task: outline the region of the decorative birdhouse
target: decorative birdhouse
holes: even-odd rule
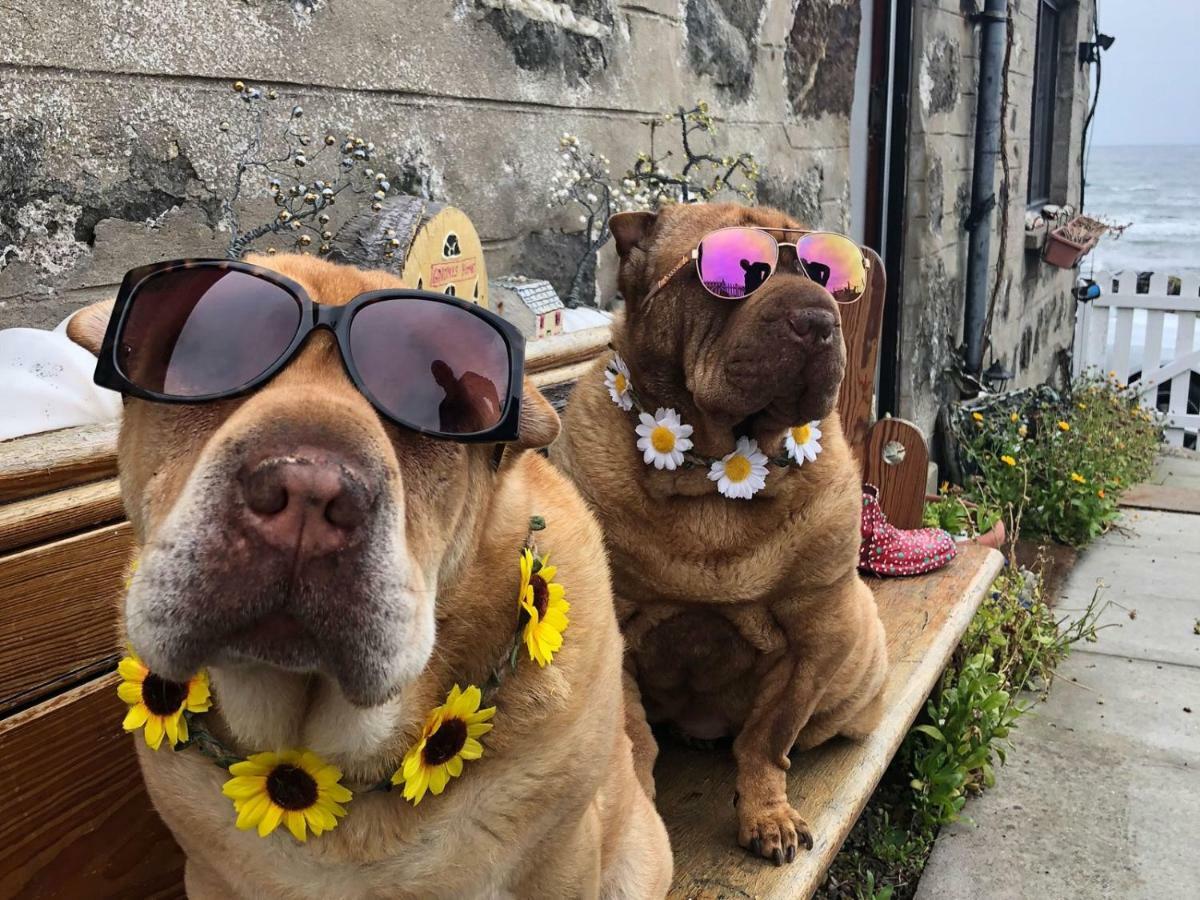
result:
[[[542,279],[532,279],[521,276],[509,275],[491,281],[491,292],[495,311],[519,328],[526,338],[531,340],[562,333],[564,305],[550,282]]]
[[[381,211],[353,219],[339,236],[339,245],[331,255],[334,259],[397,273],[410,287],[455,296],[488,308],[488,284],[480,239],[470,219],[459,209],[408,195],[399,195],[385,200]]]

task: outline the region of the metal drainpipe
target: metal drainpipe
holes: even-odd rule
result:
[[[972,183],[971,212],[967,224],[969,233],[964,324],[968,370],[976,375],[981,373],[986,312],[992,209],[995,205],[995,171],[999,160],[1002,88],[1001,80],[1007,29],[1007,0],[985,0],[984,11],[976,17],[982,23],[980,67]]]

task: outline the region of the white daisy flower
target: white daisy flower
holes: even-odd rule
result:
[[[786,452],[798,465],[802,465],[806,460],[814,461],[822,449],[820,442],[822,432],[819,426],[819,420],[814,420],[805,424],[794,426],[788,430],[785,439]]]
[[[605,384],[613,402],[625,411],[631,410],[633,401],[630,389],[631,383],[629,368],[619,354],[615,354],[605,371]]]
[[[690,439],[693,429],[691,425],[682,424],[678,415],[674,409],[658,408],[654,416],[644,412],[639,415],[640,424],[635,428],[639,437],[637,448],[643,451],[644,462],[648,465],[653,464],[656,469],[674,470],[683,463],[683,453],[692,447],[693,443]]]
[[[722,458],[712,463],[708,475],[709,479],[717,482],[718,491],[727,498],[748,499],[764,487],[767,474],[767,457],[759,449],[756,441],[744,436],[738,439],[734,451]]]

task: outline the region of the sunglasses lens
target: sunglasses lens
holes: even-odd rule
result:
[[[851,303],[859,299],[866,290],[867,277],[862,250],[846,236],[826,233],[815,233],[803,236],[797,243],[797,256],[803,264],[809,277],[828,290],[838,303]]]
[[[700,243],[697,260],[699,275],[704,286],[715,296],[728,299],[740,299],[746,297],[763,284],[774,271],[778,255],[778,246],[774,238],[765,232],[743,227],[732,227],[718,230],[707,235]]]
[[[509,353],[503,335],[485,319],[450,304],[417,298],[390,298],[366,305],[355,314],[350,329],[350,350],[359,378],[375,403],[395,418],[412,427],[450,435],[468,435],[496,426],[502,419],[509,390]]]
[[[301,310],[299,300],[283,287],[250,274],[225,268],[199,266],[154,273],[135,287],[117,342],[116,361],[121,372],[137,387],[170,397],[190,398],[230,392],[242,387],[269,369],[286,351],[300,326]]]

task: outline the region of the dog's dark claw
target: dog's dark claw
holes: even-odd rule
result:
[[[800,836],[807,850],[811,851],[815,845],[811,834],[804,832]]]
[[[761,838],[756,837],[751,839],[749,849],[751,853],[757,856],[761,856],[762,852],[762,847]]]
[[[740,793],[735,790],[733,797],[733,804],[736,809],[740,799]]]
[[[789,845],[786,852],[785,858],[786,862],[791,863],[794,861],[796,854],[796,847],[793,845]]]
[[[773,853],[773,860],[776,866],[782,866],[784,861],[784,855],[781,848],[776,848]]]

